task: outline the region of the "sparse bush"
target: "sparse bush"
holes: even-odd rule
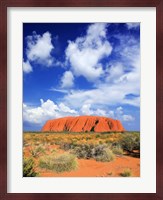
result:
[[[119,142],[123,149],[130,152],[133,152],[133,150],[140,150],[140,134],[138,133],[125,133],[122,137],[120,141]]]
[[[89,159],[93,157],[93,153],[94,145],[90,144],[84,144],[76,146],[72,152],[76,155],[77,155],[78,158],[82,158]]]
[[[75,156],[71,154],[65,153],[66,154],[59,155],[47,156],[42,157],[39,162],[39,166],[42,168],[44,168],[56,171],[57,173],[67,171],[71,171],[77,169],[77,161]]]
[[[100,135],[98,134],[97,133],[96,138],[100,138]]]
[[[108,175],[110,176],[114,173],[111,172],[109,172]]]
[[[109,148],[105,148],[104,150],[103,148],[103,151],[101,155],[99,155],[95,158],[97,162],[98,161],[105,162],[109,162],[113,160],[114,160],[115,157],[113,153]]]
[[[36,158],[37,157],[41,156],[40,155],[45,153],[45,149],[40,145],[41,146],[33,147],[30,151],[31,155]]]
[[[31,158],[24,158],[23,163],[23,177],[34,177],[38,175],[34,169],[34,160]]]
[[[113,146],[112,151],[115,155],[123,155],[123,149],[120,147],[114,147]]]
[[[128,177],[132,176],[132,173],[130,169],[126,169],[121,173],[119,174],[123,177]]]
[[[74,149],[77,145],[77,143],[76,142],[72,142],[70,143],[64,143],[60,144],[60,148],[65,150],[66,151],[72,149]]]
[[[96,158],[98,156],[102,155],[104,150],[104,148],[108,147],[104,144],[100,144],[102,145],[96,145],[93,150],[93,157]]]
[[[81,144],[83,145],[79,145],[71,152],[74,153],[80,160],[80,158],[89,159],[93,158],[94,159],[98,161],[100,161],[105,162],[110,161],[114,159],[114,155],[110,149],[109,148],[108,149],[106,144],[97,145],[89,144]]]

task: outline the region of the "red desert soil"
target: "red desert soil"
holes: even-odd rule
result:
[[[123,156],[121,157],[117,157],[114,161],[108,162],[98,162],[94,160],[92,160],[78,159],[79,166],[77,170],[69,172],[57,173],[46,170],[39,170],[40,172],[40,176],[43,177],[113,177],[117,176],[120,177],[120,173],[127,169],[130,169],[132,173],[132,177],[139,177],[140,175],[140,159],[138,158],[131,157],[127,156]]]
[[[118,131],[120,132],[125,130],[120,121],[105,117],[93,116],[79,116],[77,117],[66,117],[52,120],[48,120],[45,124],[42,129],[43,132],[48,131],[60,132],[64,131],[77,132],[88,132],[92,131],[97,132],[109,132]]]

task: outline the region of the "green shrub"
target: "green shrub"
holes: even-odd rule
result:
[[[24,158],[23,163],[23,177],[34,177],[38,175],[35,171],[34,168],[34,160],[31,158]]]
[[[123,177],[128,177],[132,176],[132,173],[130,169],[126,169],[121,173],[119,174]]]
[[[40,145],[41,146],[33,147],[30,151],[31,155],[36,158],[37,157],[41,156],[40,155],[45,153],[45,148],[44,148]]]
[[[123,149],[120,147],[116,147],[118,146],[112,148],[112,152],[116,155],[123,155]]]
[[[100,135],[98,134],[94,137],[99,138],[100,138]]]
[[[77,145],[77,143],[76,142],[72,142],[70,143],[64,143],[60,144],[60,148],[65,150],[66,151],[72,149],[74,149]]]
[[[120,141],[119,142],[123,149],[130,152],[133,152],[133,150],[140,150],[140,134],[138,133],[125,133],[122,137]]]
[[[76,146],[72,152],[73,153],[80,159],[80,158],[89,159],[93,158],[94,159],[97,161],[107,162],[112,160],[114,159],[114,155],[110,149],[108,148],[106,144],[103,144],[99,145],[101,144],[96,145],[90,144],[81,144],[83,145],[78,145],[77,148]]]
[[[39,166],[42,168],[44,168],[56,171],[57,173],[61,172],[70,171],[77,169],[77,166],[78,164],[75,156],[71,154],[65,153],[66,154],[58,155],[58,154],[51,156],[52,155],[48,156],[45,156],[41,158],[39,162]]]
[[[97,162],[98,161],[105,162],[109,162],[113,160],[114,160],[115,157],[113,153],[109,148],[105,148],[104,150],[103,148],[103,151],[101,155],[99,155],[95,158]]]
[[[94,151],[93,153],[94,145],[90,144],[80,144],[82,145],[77,145],[72,152],[73,153],[76,155],[77,155],[78,158],[82,158],[89,159],[93,157]]]

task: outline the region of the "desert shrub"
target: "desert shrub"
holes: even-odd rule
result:
[[[98,134],[94,137],[99,138],[100,138],[100,135]]]
[[[99,144],[103,144],[104,142],[100,140],[99,143]]]
[[[56,145],[61,145],[63,141],[63,139],[59,138],[55,138],[54,142],[55,142]]]
[[[42,168],[44,168],[56,171],[57,173],[67,171],[71,171],[77,169],[77,166],[78,164],[75,156],[71,154],[65,153],[66,154],[58,155],[58,154],[51,156],[45,156],[41,158],[39,162],[39,166]]]
[[[112,148],[112,152],[116,155],[123,155],[123,149],[121,147],[117,146]]]
[[[87,137],[84,139],[89,140],[92,138],[87,136]]]
[[[92,149],[93,153],[93,158],[95,158],[103,154],[104,149],[107,147],[105,144],[100,144],[102,145],[97,145]]]
[[[65,150],[66,151],[72,149],[74,149],[77,145],[77,143],[75,142],[71,142],[69,143],[64,143],[60,144],[60,148]]]
[[[41,156],[40,155],[45,153],[45,148],[44,148],[40,145],[41,146],[33,147],[30,151],[31,155],[36,158],[37,157]]]
[[[52,141],[51,140],[50,145],[54,145],[55,143],[56,142]]]
[[[34,160],[31,158],[24,158],[23,163],[23,177],[34,177],[38,175],[34,169]]]
[[[77,155],[78,158],[83,158],[88,159],[93,157],[93,153],[94,145],[92,144],[83,144],[76,146],[72,152],[76,155]]]
[[[72,151],[80,160],[80,158],[89,159],[93,158],[94,159],[98,161],[102,161],[105,162],[110,161],[114,159],[114,155],[110,149],[108,148],[107,148],[106,144],[99,145],[87,144],[81,144],[83,145],[79,145]]]
[[[52,149],[49,151],[53,154],[57,152],[57,150],[56,149]]]
[[[119,142],[123,149],[127,151],[132,152],[134,150],[140,150],[140,134],[138,133],[125,133],[122,137],[120,141]]]
[[[103,149],[102,153],[99,155],[95,157],[96,161],[106,162],[110,162],[110,161],[114,160],[115,157],[113,153],[109,148],[104,148],[106,149]]]
[[[123,177],[128,177],[132,176],[132,173],[130,169],[126,169],[121,173],[119,174]]]

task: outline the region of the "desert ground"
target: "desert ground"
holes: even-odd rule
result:
[[[140,177],[140,132],[109,133],[57,133],[27,132],[23,132],[23,176],[26,177]]]

